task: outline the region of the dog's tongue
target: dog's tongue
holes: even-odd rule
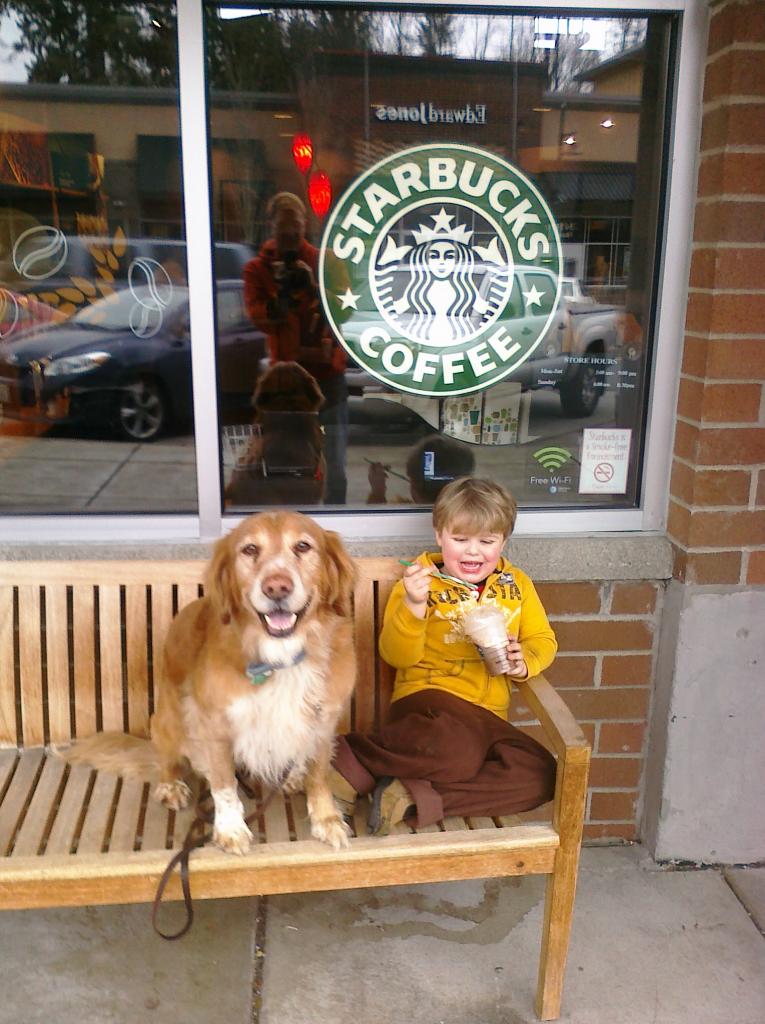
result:
[[[265,616],[269,630],[275,633],[281,633],[290,631],[294,626],[297,616],[291,612],[276,610]]]

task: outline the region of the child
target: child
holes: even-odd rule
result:
[[[334,761],[333,791],[343,810],[351,813],[357,794],[371,795],[369,831],[383,835],[402,819],[420,828],[451,815],[488,816],[510,814],[530,809],[552,798],[556,761],[542,746],[507,723],[512,680],[536,675],[551,664],[558,646],[531,580],[500,555],[515,525],[517,506],[510,493],[491,481],[465,477],[452,481],[439,493],[433,508],[433,525],[441,553],[420,555],[395,585],[386,608],[379,646],[383,658],[397,670],[387,723],[377,733],[340,736]],[[508,674],[490,677],[477,647],[461,631],[462,614],[479,603],[502,607],[508,623],[507,657],[511,668]],[[455,580],[433,574],[438,569]]]

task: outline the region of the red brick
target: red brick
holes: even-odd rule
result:
[[[765,8],[760,0],[751,0],[747,3],[740,0],[734,0],[734,2],[712,6],[708,43],[708,53],[710,57],[735,42],[761,42],[765,37]]]
[[[641,754],[645,728],[644,723],[602,723],[597,748],[599,753],[628,753]]]
[[[674,447],[674,451],[677,456],[691,462],[695,462],[697,455],[697,448],[699,440],[699,429],[694,425],[681,421],[677,421],[675,429]]]
[[[642,764],[642,757],[605,757],[596,755],[591,759],[589,782],[590,787],[637,787],[640,779]]]
[[[678,394],[677,411],[678,415],[696,421],[701,419],[704,396],[705,386],[703,381],[681,377]]]
[[[701,153],[719,149],[729,146],[749,146],[765,144],[765,109],[762,102],[756,102],[717,107],[705,113],[702,124]]]
[[[656,584],[647,582],[633,583],[615,583],[612,592],[610,611],[614,614],[652,614],[656,604],[657,588]]]
[[[704,377],[706,373],[707,351],[708,341],[704,338],[698,338],[686,335],[684,342],[682,365],[682,373],[691,376]]]
[[[765,274],[765,248],[761,249],[748,248],[744,249],[712,247],[697,249],[693,257],[698,269],[699,282],[692,282],[693,286],[701,288],[734,289],[761,289]],[[765,102],[761,114],[765,126]]]
[[[701,408],[701,419],[706,422],[728,422],[732,423],[757,422],[762,398],[762,384],[708,384],[702,389]]]
[[[691,288],[704,289],[711,289],[715,283],[717,268],[717,251],[713,246],[702,248],[698,248],[693,251],[690,271],[689,284]]]
[[[694,216],[694,242],[762,242],[762,203],[747,202],[743,199],[736,202],[721,200],[697,205]]]
[[[757,487],[755,500],[756,506],[765,506],[765,470],[760,470],[758,476]]]
[[[747,583],[751,585],[765,585],[765,550],[751,551],[749,555],[747,574]]]
[[[554,662],[544,673],[548,680],[553,686],[562,688],[571,687],[580,687],[593,685],[595,676],[595,658],[591,656],[564,656],[557,656]]]
[[[601,686],[617,686],[628,687],[649,685],[652,677],[652,659],[650,655],[607,655],[603,657],[601,672]]]
[[[599,584],[580,582],[570,583],[537,583],[536,588],[548,615],[562,615],[580,613],[596,613],[600,611],[601,605],[601,589]]]
[[[675,543],[671,543],[672,555],[673,560],[672,573],[674,579],[684,582],[686,578],[687,560],[688,554],[686,549]]]
[[[700,431],[697,459],[699,465],[750,465],[765,462],[765,428],[740,428],[720,429],[710,428]]]
[[[757,338],[753,339],[736,340],[721,340],[711,339],[707,342],[706,353],[706,366],[705,373],[708,379],[727,379],[752,381],[765,380],[765,340]],[[722,333],[738,333],[738,324],[729,325],[729,330]],[[762,217],[765,211],[761,211]]]
[[[737,151],[725,151],[701,157],[698,185],[698,196],[709,197],[721,195],[757,195],[765,193],[765,163],[761,154]]]
[[[637,839],[637,831],[635,823],[625,824],[618,823],[600,824],[592,824],[586,823],[583,829],[583,838],[590,841],[602,839],[621,839],[627,841],[631,841]]]
[[[613,687],[602,688],[570,689],[565,692],[565,701],[578,722],[595,721],[607,719],[614,721],[644,718],[647,712],[649,697],[649,687]],[[518,696],[513,706],[514,718],[519,721],[532,721],[535,716]]]
[[[688,505],[693,504],[694,494],[695,474],[693,468],[674,458],[672,466],[672,471],[670,485],[670,494],[681,502]]]
[[[765,319],[765,295],[752,293],[736,294],[717,292],[711,305],[708,328],[711,333],[731,333],[733,324],[735,333],[754,334],[761,332]],[[762,164],[765,168],[765,158]],[[762,188],[765,192],[765,183]]]
[[[590,822],[605,821],[633,821],[635,817],[638,794],[634,791],[629,792],[593,792],[591,796],[590,813],[589,818]]]
[[[510,720],[511,724],[518,725],[523,733],[533,738],[552,753],[554,753],[551,741],[543,728],[539,725],[533,725],[516,723],[511,714]],[[595,723],[585,723],[580,726],[591,747],[595,745]]]
[[[688,543],[688,539],[690,527],[691,513],[688,509],[674,501],[670,500],[668,513],[667,530],[668,536],[685,547]]]
[[[734,584],[740,582],[742,552],[733,550],[717,552],[688,552],[685,567],[685,578],[687,582],[700,585],[721,584]]]
[[[685,326],[687,331],[694,331],[699,332],[708,331],[712,315],[713,296],[710,292],[690,291],[687,305]]]
[[[563,653],[577,651],[634,650],[651,649],[653,638],[652,626],[647,622],[639,620],[609,620],[595,621],[591,620],[569,621],[556,620],[554,626],[560,649]]]
[[[729,548],[753,545],[765,545],[765,511],[750,511],[743,510],[732,512],[696,512],[692,517],[689,534],[689,547],[706,547]]]
[[[704,85],[703,102],[707,103],[725,96],[757,96],[765,94],[765,63],[762,59],[762,51],[742,49],[728,52],[717,58],[707,66]]]
[[[751,480],[750,472],[742,470],[698,470],[695,475],[692,504],[696,506],[705,506],[714,505],[718,506],[729,505],[735,506],[748,505]]]

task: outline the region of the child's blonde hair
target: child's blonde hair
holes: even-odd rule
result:
[[[470,477],[462,477],[451,482],[441,491],[434,503],[432,517],[435,530],[439,532],[445,529],[474,533],[498,533],[505,537],[509,537],[514,528],[517,514],[517,504],[509,491],[490,480]]]

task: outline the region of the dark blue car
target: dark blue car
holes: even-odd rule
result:
[[[175,286],[160,295],[154,286],[121,289],[79,311],[66,321],[29,330],[16,339],[0,343],[0,404],[5,417],[52,424],[73,423],[112,430],[121,438],[136,441],[152,441],[171,426],[187,425],[192,416],[191,349],[187,287]],[[242,280],[218,281],[216,296],[218,335],[217,357],[221,419],[251,419],[248,403],[266,350],[264,334],[253,327],[244,308]]]

